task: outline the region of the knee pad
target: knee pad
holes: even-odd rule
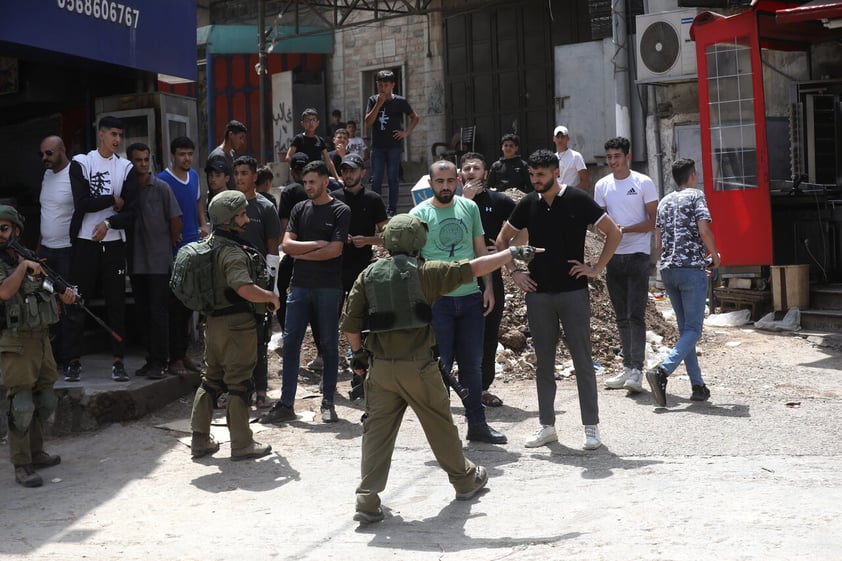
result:
[[[41,422],[46,422],[56,410],[58,398],[53,388],[46,388],[33,393],[36,410],[35,411]]]
[[[251,378],[233,388],[229,387],[228,392],[229,398],[233,396],[241,398],[247,406],[251,403],[251,398],[255,388],[254,382]]]
[[[35,410],[35,406],[31,390],[23,390],[10,397],[9,420],[9,428],[21,432],[25,432],[29,429]]]
[[[214,408],[218,408],[218,398],[228,390],[224,383],[220,381],[213,381],[206,378],[202,377],[200,387],[202,389],[210,396],[213,403]]]

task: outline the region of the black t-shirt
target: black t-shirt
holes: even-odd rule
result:
[[[299,202],[307,200],[308,198],[303,186],[296,182],[291,182],[282,190],[278,209],[279,217],[282,219],[289,219],[292,208]]]
[[[386,208],[380,195],[363,189],[356,195],[343,189],[339,189],[330,193],[337,199],[345,203],[351,211],[349,234],[353,235],[373,236],[376,231],[376,225],[387,220]],[[370,264],[373,255],[372,246],[357,248],[351,243],[346,243],[343,250],[342,270],[347,271],[353,271],[355,276]]]
[[[529,228],[529,243],[536,247],[545,248],[545,252],[536,254],[529,266],[530,275],[537,284],[537,292],[564,292],[586,288],[588,279],[584,277],[577,279],[569,275],[569,271],[572,266],[568,261],[574,259],[584,263],[584,246],[588,225],[597,223],[605,213],[585,191],[572,187],[567,187],[555,197],[549,207],[538,193],[529,194],[518,202],[508,221],[511,226],[518,230]]]
[[[512,188],[516,188],[523,192],[528,193],[534,191],[529,176],[528,163],[519,157],[510,159],[505,159],[501,158],[492,164],[488,177],[487,183],[490,188],[496,189],[501,191]]]
[[[371,148],[376,149],[386,149],[400,147],[403,141],[393,138],[394,131],[402,130],[403,115],[411,115],[414,111],[404,96],[394,95],[392,99],[385,102],[381,107],[374,122],[371,126]],[[367,106],[366,113],[370,112],[376,104],[377,96],[373,95],[369,99]]]
[[[505,194],[486,189],[474,197],[473,201],[478,205],[485,238],[487,245],[493,245],[503,225],[509,217],[515,207],[514,201]]]
[[[317,135],[308,138],[304,133],[299,133],[294,138],[291,145],[296,148],[296,151],[304,153],[308,156],[310,161],[319,160],[323,160],[323,150],[326,150],[327,146],[323,138]]]
[[[316,205],[310,200],[303,201],[295,205],[291,212],[287,231],[295,234],[298,241],[306,241],[321,240],[346,242],[350,228],[351,212],[349,207],[333,197],[330,202],[322,205]],[[324,261],[314,261],[295,259],[291,286],[310,288],[333,288],[342,289],[342,254],[337,257]]]
[[[334,165],[334,166],[338,174],[341,165],[342,157],[334,150],[329,151],[329,156]]]

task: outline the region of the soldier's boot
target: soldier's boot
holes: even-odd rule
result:
[[[248,396],[243,392],[229,389],[229,401],[227,405],[226,413],[231,441],[231,460],[238,461],[265,456],[271,452],[271,446],[254,441],[252,432],[249,425],[249,409],[247,403]]]
[[[32,453],[32,465],[36,468],[43,468],[55,466],[61,463],[61,456],[50,454],[42,450],[39,450]]]
[[[25,465],[15,466],[15,481],[25,487],[40,487],[44,483],[41,477],[30,463]]]
[[[263,444],[253,440],[248,446],[242,448],[234,449],[232,447],[231,456],[231,461],[239,461],[266,456],[271,452],[272,448],[270,444]]]
[[[213,436],[207,433],[193,432],[191,442],[191,456],[194,458],[198,458],[213,454],[219,450],[220,446]]]

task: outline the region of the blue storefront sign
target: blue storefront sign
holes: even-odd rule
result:
[[[3,0],[3,16],[0,20],[0,40],[153,72],[171,75],[192,80],[196,80],[196,0]]]

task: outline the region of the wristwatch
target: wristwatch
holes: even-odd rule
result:
[[[103,221],[103,223],[108,231],[109,230],[111,229],[111,224],[109,220],[107,219]]]

